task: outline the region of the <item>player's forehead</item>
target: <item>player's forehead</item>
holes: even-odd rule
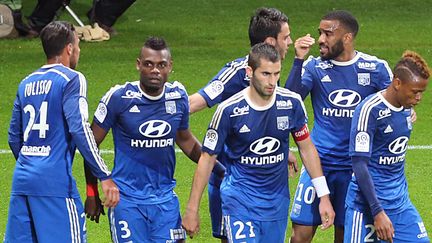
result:
[[[164,61],[168,62],[170,59],[170,54],[168,50],[167,49],[157,50],[152,49],[150,48],[144,47],[141,49],[141,53],[140,57],[141,61],[148,61],[157,63],[158,62],[164,62]]]
[[[276,73],[281,71],[281,63],[280,61],[274,62],[264,58],[260,58],[260,63],[256,70],[255,71],[263,73],[263,72],[270,73]]]
[[[319,26],[319,31],[324,32],[335,32],[336,30],[340,30],[342,27],[339,20],[321,20]]]

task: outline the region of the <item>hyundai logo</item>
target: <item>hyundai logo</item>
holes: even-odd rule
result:
[[[345,89],[340,89],[334,91],[329,94],[329,101],[336,106],[347,108],[345,107],[354,107],[361,102],[361,96],[356,92],[351,90]]]
[[[274,152],[280,147],[280,143],[278,139],[271,137],[265,137],[260,139],[259,139],[254,142],[250,145],[250,151],[254,152],[256,154],[260,155],[264,155],[269,154]]]
[[[166,135],[171,131],[171,127],[170,124],[162,120],[153,120],[143,123],[139,128],[139,132],[146,137],[153,138],[157,138],[162,137]]]
[[[399,137],[392,142],[390,143],[389,147],[389,151],[394,154],[399,154],[405,152],[407,149],[407,143],[409,139],[405,136],[400,136],[402,137]]]

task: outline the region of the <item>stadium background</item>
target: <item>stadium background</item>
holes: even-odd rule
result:
[[[135,60],[145,39],[151,35],[164,37],[168,42],[172,50],[174,65],[170,80],[178,80],[184,84],[190,94],[195,92],[212,78],[226,62],[245,55],[249,49],[247,30],[250,17],[255,9],[262,6],[275,7],[288,14],[293,40],[309,32],[318,40],[317,29],[321,16],[328,11],[336,9],[345,9],[350,11],[359,19],[360,29],[356,43],[356,49],[386,59],[392,68],[406,48],[419,52],[432,65],[432,26],[431,1],[418,0],[406,1],[399,0],[391,1],[366,0],[360,1],[318,1],[280,1],[192,0],[188,1],[172,0],[161,1],[139,0],[119,20],[114,27],[120,32],[109,41],[101,43],[81,43],[81,58],[77,69],[86,75],[88,82],[89,113],[93,114],[100,98],[113,85],[135,80],[139,77],[135,67]],[[7,134],[13,102],[19,81],[44,63],[45,59],[38,39],[27,40],[23,39],[6,40],[0,38],[0,205],[0,240],[5,233],[12,175],[15,162],[7,143]],[[430,190],[432,186],[431,174],[432,168],[432,143],[430,137],[432,96],[429,89],[424,95],[424,99],[416,109],[418,120],[415,124],[408,153],[406,170],[411,198],[422,216],[427,229],[432,233],[432,194]],[[176,189],[183,211],[188,198],[195,165],[182,154],[177,152]],[[87,220],[88,242],[110,242],[108,219],[103,215],[99,224]],[[201,231],[199,236],[188,242],[218,242],[211,235],[206,193],[201,204]],[[201,141],[212,114],[213,108],[191,116],[190,125],[193,132]],[[80,192],[84,195],[85,184],[82,167],[82,158],[77,154],[74,164],[74,172]],[[76,0],[70,5],[83,21],[87,21],[85,14],[91,4],[91,0]],[[113,159],[111,136],[102,144],[103,156],[111,167]],[[281,83],[284,83],[292,64],[293,50],[291,46],[283,66]],[[332,229],[324,232],[318,232],[313,242],[332,242]],[[36,1],[23,0],[25,16],[30,13]],[[294,193],[298,177],[290,181],[291,192]],[[64,11],[60,16],[60,20],[74,20]],[[314,120],[308,98],[306,102],[310,120]],[[314,56],[318,55],[317,45],[311,52]],[[288,226],[287,237],[291,234]]]

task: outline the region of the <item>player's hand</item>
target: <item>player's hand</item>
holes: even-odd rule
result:
[[[296,40],[294,44],[295,50],[295,54],[296,58],[300,59],[304,59],[307,54],[308,54],[310,50],[312,45],[315,43],[315,39],[308,34],[305,36],[301,37]]]
[[[325,195],[320,198],[319,210],[322,224],[320,229],[325,230],[332,226],[334,222],[335,217],[335,213],[331,204],[330,200],[329,195]]]
[[[378,238],[382,240],[388,241],[391,243],[393,242],[394,233],[394,229],[391,221],[387,215],[384,211],[379,212],[374,218],[374,224],[377,234]]]
[[[182,218],[182,226],[190,237],[191,238],[197,234],[199,233],[200,225],[199,215],[198,211],[194,211],[192,210],[186,209],[186,211]]]
[[[115,207],[118,203],[120,199],[119,190],[115,183],[114,183],[112,179],[108,179],[101,181],[101,185],[103,192],[105,196],[104,206],[107,207]]]
[[[298,164],[295,154],[290,151],[289,150],[288,157],[289,175],[289,177],[295,177],[298,173]]]
[[[87,196],[86,200],[85,201],[85,212],[87,216],[91,221],[96,221],[94,222],[99,223],[99,220],[100,214],[105,215],[104,209],[101,201],[99,197],[100,196]]]

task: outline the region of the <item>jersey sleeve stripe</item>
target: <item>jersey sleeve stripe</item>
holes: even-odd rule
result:
[[[375,95],[377,96],[373,97],[365,103],[361,109],[357,126],[358,131],[367,131],[367,127],[368,121],[372,108],[379,104],[381,101],[378,95]]]
[[[232,76],[234,76],[238,71],[247,67],[248,62],[248,58],[246,58],[246,59],[240,62],[234,63],[229,66],[231,67],[226,68],[223,73],[220,74],[218,78],[218,80],[222,82],[224,84],[231,80]]]
[[[97,145],[95,141],[94,137],[89,124],[87,120],[87,114],[82,114],[81,112],[81,122],[84,133],[87,143],[88,146],[92,154],[94,159],[101,170],[101,171],[107,175],[110,175],[110,172],[107,167],[100,155],[98,151]],[[80,73],[79,72],[80,92],[80,96],[86,97],[87,84],[84,76]]]
[[[85,97],[86,97],[87,93],[87,82],[84,76],[80,73],[78,74],[80,85],[80,96]]]
[[[108,104],[111,98],[114,93],[115,92],[121,88],[125,87],[125,85],[116,85],[110,89],[102,98],[101,101],[106,104]]]
[[[104,173],[108,176],[109,174],[110,176],[110,172],[107,167],[105,163],[100,155],[94,138],[89,124],[85,119],[82,119],[82,124],[87,142],[87,143],[94,158],[94,159],[101,170]]]

